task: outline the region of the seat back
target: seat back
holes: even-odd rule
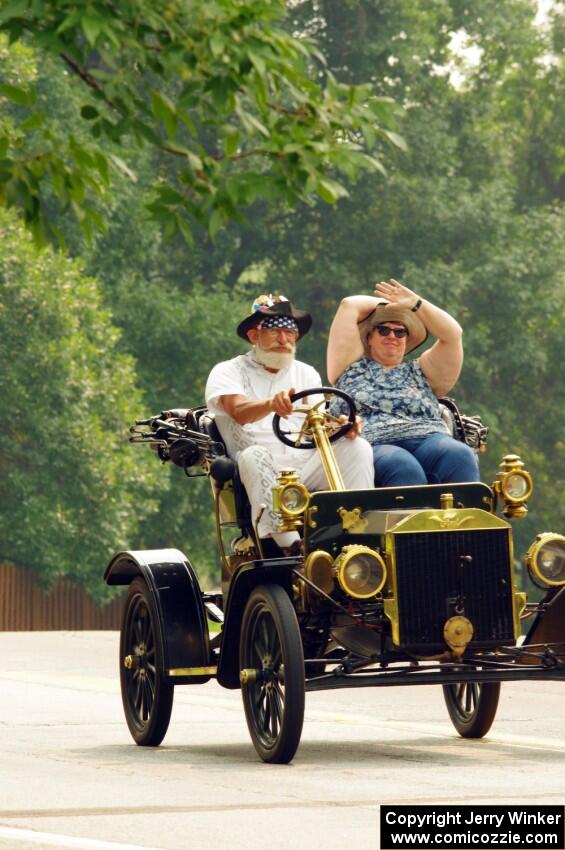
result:
[[[245,488],[241,481],[236,463],[228,457],[225,445],[214,416],[204,407],[196,417],[199,430],[210,437],[213,441],[223,446],[225,455],[212,462],[210,469],[210,474],[220,492],[232,490],[235,504],[235,515],[232,520],[227,520],[221,524],[230,525],[236,525],[243,530],[252,528],[250,504]],[[217,468],[217,478],[214,474],[215,464]],[[233,464],[233,468],[229,468],[229,460]]]
[[[443,397],[438,399],[442,417],[447,426],[452,437],[460,441],[465,443],[477,453],[485,451],[489,428],[483,424],[480,416],[469,416],[461,414],[455,402],[449,397]]]

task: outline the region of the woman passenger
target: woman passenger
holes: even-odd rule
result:
[[[394,279],[376,284],[373,296],[356,295],[343,298],[331,327],[328,344],[327,369],[329,379],[338,388],[352,396],[363,422],[363,437],[372,444],[376,486],[392,486],[475,481],[479,480],[477,457],[470,447],[452,437],[442,417],[438,398],[447,394],[457,382],[463,362],[462,329],[454,318]],[[429,334],[436,338],[436,342],[417,359],[405,360],[405,355],[420,346]]]

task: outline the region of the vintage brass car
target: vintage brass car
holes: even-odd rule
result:
[[[160,459],[178,464],[188,476],[207,475],[211,483],[221,567],[221,591],[202,592],[192,562],[178,549],[119,552],[106,568],[105,581],[111,585],[129,585],[120,640],[120,670],[123,706],[130,731],[137,744],[156,747],[167,733],[175,686],[207,683],[213,677],[225,688],[241,689],[247,723],[256,750],[263,761],[285,763],[293,758],[301,737],[306,692],[333,688],[441,684],[451,721],[462,737],[482,737],[489,730],[497,709],[501,682],[521,680],[565,680],[565,537],[552,532],[538,535],[527,553],[526,566],[531,580],[546,591],[543,600],[529,603],[517,585],[510,520],[525,515],[533,480],[516,454],[505,456],[493,486],[479,483],[398,487],[346,492],[330,444],[352,425],[355,411],[350,397],[324,386],[299,393],[293,398],[304,420],[299,434],[285,431],[285,421],[275,417],[273,425],[280,440],[320,452],[331,489],[310,494],[290,469],[281,471],[273,496],[283,530],[297,529],[303,538],[303,555],[284,557],[273,541],[259,541],[236,465],[226,454],[220,434],[206,408],[167,412],[135,424],[130,440],[154,446]],[[463,419],[451,404],[454,436],[482,445],[486,431],[477,419]],[[336,393],[344,399],[350,413],[345,425],[332,414],[328,403]],[[521,637],[521,619],[530,618],[529,632]],[[496,515],[500,503],[504,519]]]

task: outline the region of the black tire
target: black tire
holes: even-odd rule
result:
[[[501,686],[499,682],[480,683],[476,682],[466,682],[453,684],[443,685],[443,692],[450,718],[456,730],[464,738],[480,738],[487,734],[495,718],[499,700]]]
[[[164,668],[164,654],[157,609],[147,584],[142,578],[136,577],[129,587],[124,610],[120,639],[120,676],[122,700],[127,723],[133,738],[139,746],[158,746],[165,736],[169,723],[173,704],[174,686],[165,681]],[[133,663],[129,668],[125,662],[126,658],[133,658]]]
[[[256,588],[249,597],[244,611],[240,636],[240,669],[259,671],[258,680],[242,682],[242,695],[247,724],[255,749],[263,761],[271,763],[289,763],[299,746],[303,723],[305,700],[305,681],[303,648],[296,614],[287,593],[279,585],[264,585]]]

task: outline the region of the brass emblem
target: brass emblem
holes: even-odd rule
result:
[[[473,517],[468,514],[461,516],[461,512],[455,509],[447,509],[438,514],[434,514],[429,517],[429,523],[436,523],[438,527],[443,529],[454,528],[460,528],[465,525],[473,522]]]
[[[445,622],[443,633],[444,639],[446,643],[455,655],[459,656],[463,654],[469,643],[473,639],[474,629],[470,620],[463,616],[459,615],[450,618]]]
[[[360,508],[354,508],[350,511],[342,507],[337,511],[341,518],[344,531],[351,533],[358,534],[365,532],[368,524],[368,520],[362,517],[362,512]]]

